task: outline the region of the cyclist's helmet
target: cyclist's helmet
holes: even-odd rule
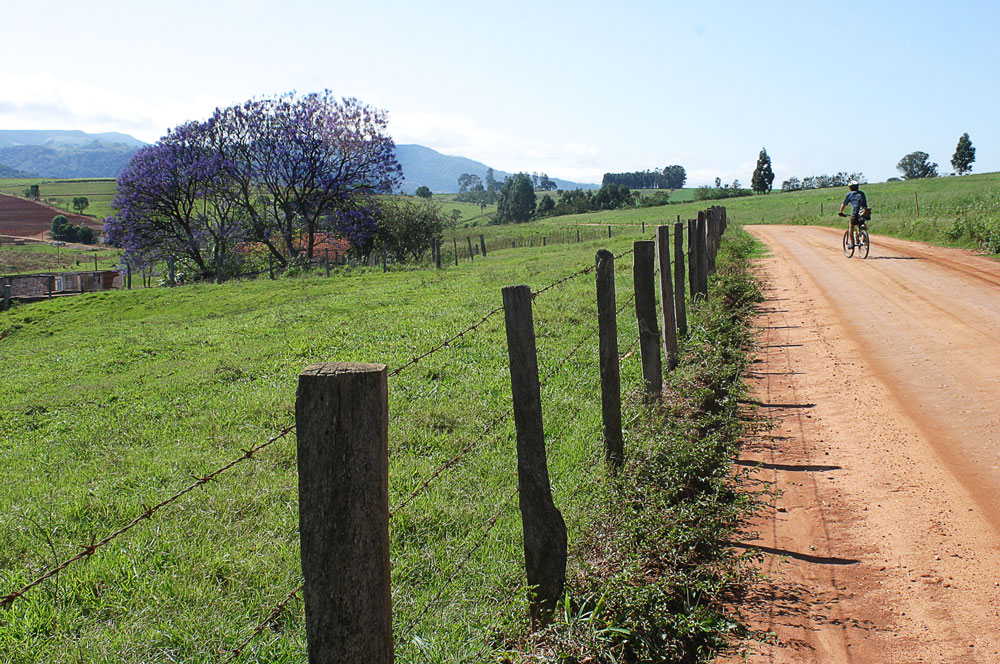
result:
[[[859,182],[856,180],[851,180],[848,185],[851,190],[857,190],[859,186]]]

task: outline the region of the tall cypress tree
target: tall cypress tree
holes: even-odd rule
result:
[[[754,171],[752,176],[751,185],[752,190],[757,193],[768,193],[772,188],[772,184],[775,177],[771,167],[771,161],[764,148],[762,148]]]
[[[972,163],[975,159],[975,149],[972,145],[968,133],[963,133],[959,140],[954,154],[950,162],[959,176],[972,171]]]

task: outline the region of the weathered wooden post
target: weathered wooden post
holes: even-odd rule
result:
[[[480,242],[481,254],[485,258],[487,254],[486,245],[484,234],[480,234],[479,237]]]
[[[707,226],[706,216],[704,211],[699,211],[698,214],[696,237],[698,248],[698,291],[707,298],[708,296],[708,269]]]
[[[309,365],[299,376],[296,404],[300,535],[309,664],[392,664],[395,655],[392,634],[388,518],[388,414],[386,366],[379,364],[330,363]]]
[[[131,268],[129,263],[126,263],[126,285],[128,290],[132,290],[132,273]]]
[[[715,207],[710,207],[706,212],[706,236],[707,250],[706,254],[707,260],[707,274],[713,274],[715,271],[716,230],[717,226],[717,211]]]
[[[685,272],[683,242],[683,224],[678,222],[674,224],[674,285],[675,313],[678,335],[687,336],[687,330],[685,292]]]
[[[522,285],[505,287],[502,292],[504,306],[515,423],[517,435],[519,504],[522,517],[527,585],[534,589],[530,605],[531,620],[535,624],[548,622],[563,592],[567,553],[567,533],[564,521],[552,498],[547,467],[530,287]]]
[[[674,299],[672,286],[673,272],[670,259],[669,236],[669,226],[661,225],[657,227],[656,244],[659,273],[659,282],[663,337],[663,352],[666,362],[667,371],[672,371],[677,365],[678,352],[676,322],[674,308]]]
[[[543,236],[542,241],[542,245],[543,247],[547,246],[547,237],[545,236]]]
[[[635,307],[638,329],[643,379],[646,394],[650,399],[660,394],[662,390],[662,371],[659,329],[656,312],[655,281],[655,241],[638,241],[633,243],[633,279],[635,299]]]
[[[645,222],[646,221],[642,220],[642,229],[641,231],[644,236],[645,234]]]
[[[7,279],[4,284],[3,289],[3,298],[2,302],[3,306],[3,311],[6,312],[10,310],[11,306],[11,284],[9,279]]]
[[[688,219],[687,224],[687,235],[688,239],[687,243],[688,255],[688,277],[690,294],[692,301],[698,291],[697,263],[698,265],[697,250],[697,242],[696,238],[697,230],[697,221],[694,219]]]
[[[469,254],[470,261],[474,261],[474,254],[473,247],[471,239],[471,237],[467,236],[467,238]]]
[[[621,395],[614,271],[614,257],[610,251],[602,249],[596,253],[596,282],[599,337],[599,352],[602,404],[603,439],[606,462],[613,471],[621,467],[623,460],[623,439],[621,417]]]
[[[453,237],[454,252],[455,264],[457,267],[459,264],[459,258],[457,246],[457,238]]]
[[[608,238],[611,239],[612,237],[612,228],[610,224],[608,227]]]
[[[175,260],[172,256],[168,258],[168,270],[169,286],[173,288],[176,284],[175,277]]]
[[[580,231],[578,228],[576,232],[577,239],[577,243],[579,243],[581,240]]]

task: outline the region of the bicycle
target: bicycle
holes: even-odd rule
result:
[[[860,258],[865,259],[869,256],[870,242],[866,221],[863,215],[859,215],[858,221],[854,225],[854,237],[850,238],[850,229],[845,230],[843,237],[843,246],[844,254],[847,258],[851,258],[857,248]],[[841,214],[842,217],[847,215]]]

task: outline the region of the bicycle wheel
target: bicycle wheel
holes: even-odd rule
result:
[[[853,246],[850,242],[850,238],[849,231],[845,231],[843,238],[843,245],[844,255],[849,258],[853,257],[854,250]]]
[[[870,246],[869,236],[867,230],[863,229],[859,233],[859,240],[857,244],[860,258],[864,259],[868,257]]]

